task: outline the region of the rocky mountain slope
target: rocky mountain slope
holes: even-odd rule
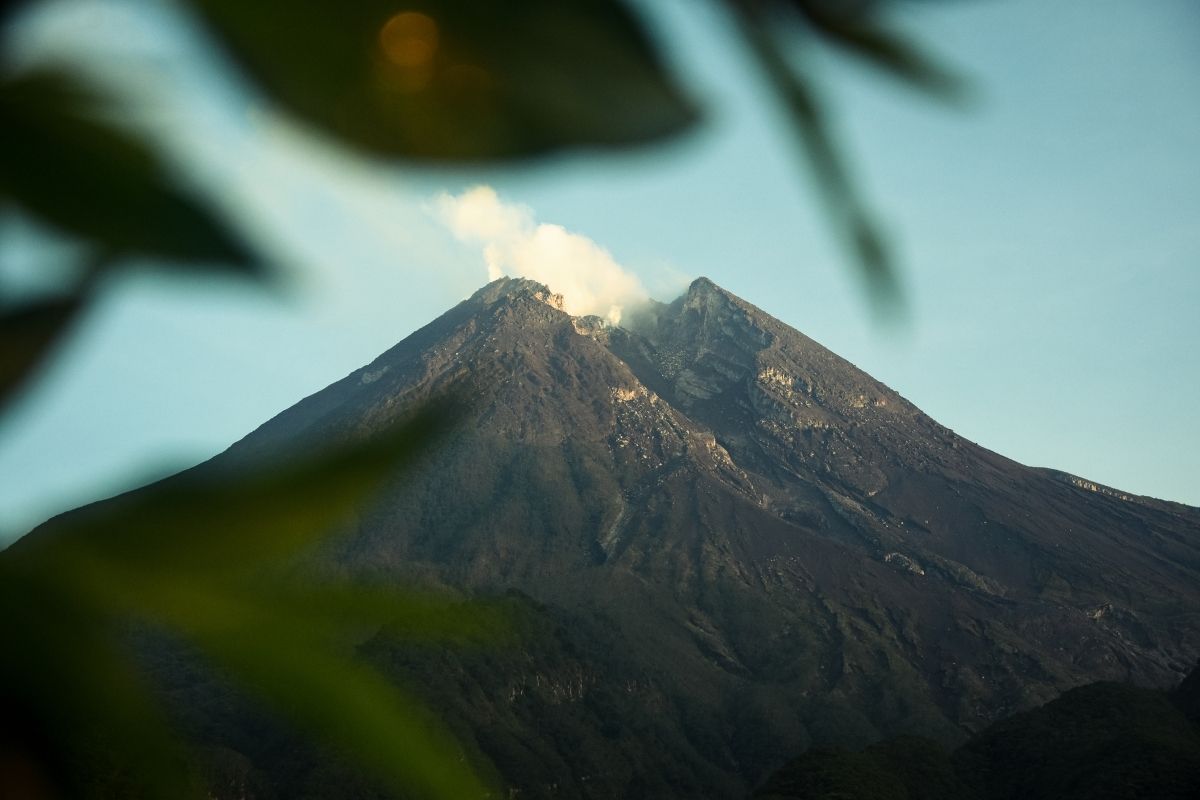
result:
[[[496,650],[419,649],[374,641],[364,655],[424,692],[472,751],[519,797],[742,797],[775,768],[813,744],[855,746],[907,732],[954,745],[998,718],[1041,704],[1074,686],[1102,679],[1174,686],[1200,655],[1200,509],[1120,493],[1062,473],[1022,466],[957,436],[890,389],[778,320],[701,278],[676,302],[645,309],[623,328],[566,313],[545,285],[501,278],[362,368],[278,416],[216,459],[213,466],[274,456],[291,448],[367,432],[451,388],[477,399],[467,420],[415,477],[398,483],[359,517],[354,534],[326,556],[350,571],[435,582],[485,594],[517,589],[530,607],[520,646]],[[272,755],[249,740],[240,750],[271,774]],[[316,780],[290,768],[279,791]]]

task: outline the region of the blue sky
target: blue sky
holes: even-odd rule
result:
[[[481,285],[488,277],[478,243],[458,240],[438,218],[436,197],[483,183],[502,198],[596,243],[664,300],[688,278],[705,275],[853,361],[968,438],[1025,463],[1060,468],[1131,491],[1200,505],[1200,358],[1200,43],[1200,6],[1189,0],[1131,3],[1124,0],[988,0],[904,5],[897,20],[972,80],[974,101],[959,110],[928,101],[828,53],[811,54],[857,176],[902,256],[911,322],[903,329],[879,326],[830,233],[781,119],[717,13],[695,0],[641,3],[707,113],[706,125],[676,144],[618,156],[571,155],[522,169],[418,170],[379,164],[343,153],[278,118],[157,3],[67,0],[21,26],[8,48],[18,62],[67,56],[131,99],[133,117],[159,135],[185,177],[218,200],[225,214],[291,271],[285,292],[268,292],[238,283],[160,277],[135,267],[106,286],[100,301],[21,405],[0,421],[0,538],[18,534],[50,514],[212,455],[290,404],[356,368]],[[0,286],[28,285],[70,254],[10,214],[0,229]]]

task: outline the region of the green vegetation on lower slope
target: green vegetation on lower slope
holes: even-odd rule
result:
[[[967,784],[960,779],[948,754],[936,742],[918,737],[902,736],[869,747],[859,752],[837,749],[816,748],[799,757],[774,775],[754,797],[763,799],[811,798],[815,800],[861,798],[880,800],[974,800],[975,796]]]
[[[775,773],[753,796],[758,800],[1038,800],[1117,800],[1140,798],[1179,800],[1200,797],[1200,722],[1195,701],[1200,678],[1199,668],[1175,692],[1167,693],[1104,681],[1077,688],[1042,707],[998,721],[950,754],[931,741],[902,736],[855,752],[844,750],[811,750]]]

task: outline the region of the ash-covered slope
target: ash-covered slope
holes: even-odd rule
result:
[[[470,418],[417,477],[395,486],[359,520],[357,532],[334,556],[353,569],[434,580],[478,591],[518,589],[538,603],[524,646],[491,653],[399,650],[380,643],[371,654],[399,678],[418,681],[458,732],[526,797],[740,797],[775,767],[813,743],[857,745],[882,735],[919,732],[950,743],[1000,717],[1045,701],[1071,686],[1107,678],[1163,687],[1176,684],[1200,654],[1200,509],[1115,493],[1062,473],[1024,467],[956,436],[884,385],[753,306],[701,278],[677,302],[648,309],[626,329],[568,315],[546,286],[501,278],[363,368],[278,416],[216,460],[232,462],[374,428],[450,386],[479,398]]]

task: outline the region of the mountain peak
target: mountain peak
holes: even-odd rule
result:
[[[647,303],[633,327],[606,326],[596,317],[567,315],[548,286],[528,279],[500,278],[334,385],[292,407],[238,443],[208,468],[238,467],[248,458],[286,455],[382,428],[448,390],[473,399],[460,425],[364,509],[336,545],[320,552],[340,574],[423,581],[472,594],[515,590],[531,599],[520,645],[506,649],[396,649],[382,637],[361,652],[402,684],[422,687],[451,726],[491,759],[513,794],[561,797],[742,798],[787,757],[807,747],[915,732],[948,741],[1075,684],[1107,678],[1174,686],[1200,653],[1200,510],[1142,501],[1085,481],[1030,469],[957,437],[865,373],[759,308],[700,277],[671,305]],[[306,762],[270,743],[279,773]],[[306,788],[321,769],[297,777]]]
[[[469,299],[485,306],[489,306],[501,301],[510,301],[528,297],[564,312],[564,301],[562,295],[551,291],[547,285],[531,279],[525,278],[503,276],[489,283],[474,293]]]
[[[685,305],[695,305],[699,303],[709,303],[716,299],[737,300],[736,296],[721,287],[710,279],[704,276],[694,279],[681,299],[684,301]]]
[[[694,280],[683,295],[676,301],[683,311],[698,311],[705,315],[715,312],[721,315],[729,312],[740,313],[740,315],[769,316],[731,292],[725,289],[706,277],[701,277]]]

